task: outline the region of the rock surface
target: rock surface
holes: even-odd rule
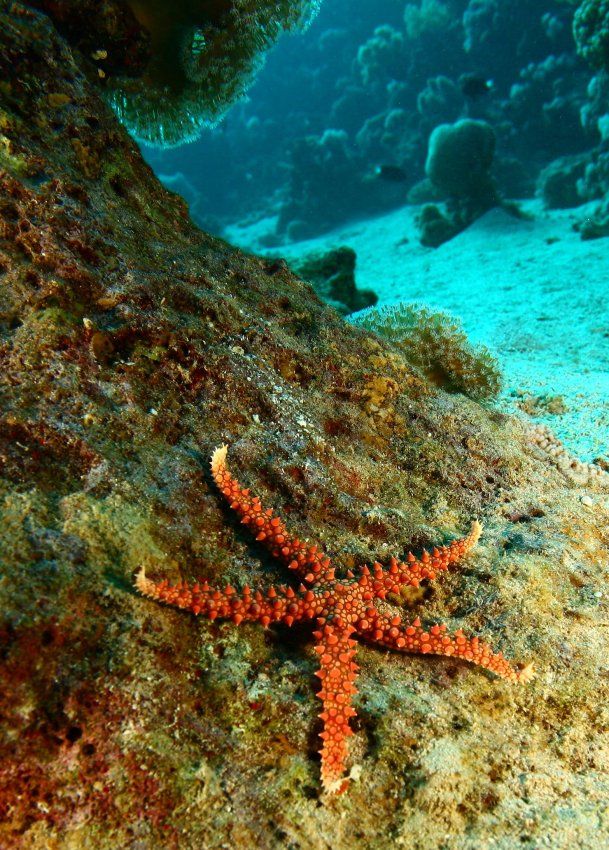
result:
[[[409,368],[389,345],[344,323],[282,264],[249,257],[193,228],[183,201],[163,190],[100,98],[84,62],[55,32],[49,20],[16,2],[0,6],[0,399],[0,613],[1,659],[0,846],[14,848],[339,848],[438,848],[589,847],[609,839],[607,592],[608,500],[603,490],[579,490],[526,440],[516,420],[436,389]],[[516,689],[449,660],[385,654],[362,646],[351,786],[346,795],[327,801],[320,795],[313,656],[306,635],[197,620],[138,598],[131,585],[137,567],[171,579],[200,575],[239,586],[287,580],[236,526],[213,490],[207,467],[209,451],[221,441],[230,442],[237,472],[301,534],[324,545],[344,568],[452,537],[478,516],[487,524],[483,542],[465,567],[401,606],[423,601],[422,617],[484,634],[510,657],[535,663],[540,675],[528,688]]]
[[[333,306],[342,314],[348,314],[365,308],[375,304],[378,299],[372,290],[361,290],[357,288],[355,277],[356,253],[350,247],[338,247],[324,253],[306,256],[301,262],[293,263],[291,267],[297,274],[312,285],[316,293],[327,303]]]

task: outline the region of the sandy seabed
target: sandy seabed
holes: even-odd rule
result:
[[[496,208],[451,241],[434,250],[419,244],[416,226],[417,207],[405,207],[383,216],[353,223],[314,240],[292,244],[278,249],[264,249],[260,240],[273,229],[274,219],[265,219],[248,228],[232,227],[225,232],[228,240],[256,253],[281,254],[288,260],[341,245],[351,246],[357,253],[357,286],[372,289],[379,295],[379,306],[400,301],[421,302],[459,317],[471,341],[487,345],[499,359],[504,373],[504,390],[499,404],[506,411],[532,414],[535,422],[545,422],[573,453],[585,460],[608,456],[609,428],[609,244],[607,240],[583,241],[573,226],[587,210],[546,211],[538,201],[525,201],[520,205],[529,218],[517,219]]]

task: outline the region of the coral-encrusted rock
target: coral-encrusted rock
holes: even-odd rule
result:
[[[561,157],[551,163],[542,170],[537,180],[537,193],[543,200],[545,207],[549,209],[565,209],[579,206],[582,202],[582,197],[578,190],[578,184],[585,175],[586,168],[592,157],[588,154],[581,154],[568,157]]]
[[[607,799],[609,681],[605,647],[608,510],[600,490],[585,496],[535,449],[530,449],[515,422],[459,396],[449,396],[410,370],[396,349],[345,323],[281,264],[246,256],[194,229],[182,201],[162,188],[104,104],[81,56],[57,35],[50,20],[15,2],[0,5],[0,638],[0,846],[18,850],[156,848],[387,847],[440,848],[450,830],[455,848],[543,843],[587,848],[608,838],[600,809]],[[316,710],[309,686],[316,662],[298,638],[252,625],[197,623],[136,596],[131,582],[142,565],[151,579],[205,576],[224,587],[290,582],[277,565],[259,557],[217,498],[206,465],[211,447],[230,440],[236,471],[300,536],[321,542],[340,569],[455,536],[475,518],[485,518],[486,533],[469,566],[426,595],[426,615],[467,631],[486,632],[510,657],[536,660],[540,678],[518,692],[450,660],[390,657],[363,647],[356,708],[361,721],[351,740],[351,790],[331,805],[319,805]],[[509,516],[531,518],[513,534]]]
[[[496,202],[496,194],[490,173],[494,156],[496,139],[494,130],[487,122],[469,119],[463,119],[453,124],[448,124],[437,126],[429,138],[426,172],[432,183],[447,197],[482,204],[487,208]]]
[[[374,305],[378,299],[372,290],[361,290],[357,288],[355,277],[356,255],[352,248],[344,245],[324,253],[306,256],[300,261],[292,263],[292,268],[304,279],[310,282],[317,294],[341,313],[346,314]]]

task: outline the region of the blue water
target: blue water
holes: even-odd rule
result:
[[[296,259],[339,245],[350,245],[357,253],[356,283],[377,293],[380,305],[401,300],[423,302],[459,317],[472,341],[494,349],[506,379],[500,406],[549,425],[573,451],[588,460],[605,456],[609,426],[609,318],[606,305],[609,274],[601,208],[609,190],[609,86],[606,73],[593,65],[588,45],[573,36],[574,6],[557,0],[414,0],[405,4],[384,0],[326,0],[306,33],[284,35],[272,50],[244,100],[234,105],[218,126],[205,128],[197,141],[168,150],[144,146],[144,154],[167,186],[184,195],[197,224],[248,250]],[[438,227],[422,226],[421,209],[433,203]],[[592,220],[594,240],[583,240],[580,234]]]

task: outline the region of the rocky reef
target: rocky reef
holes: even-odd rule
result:
[[[589,847],[609,838],[607,599],[608,494],[599,475],[581,486],[553,463],[547,449],[516,421],[459,394],[448,394],[410,366],[392,342],[347,324],[280,262],[247,256],[192,226],[184,201],[162,188],[106,102],[98,74],[70,29],[19,1],[0,5],[0,425],[0,846],[18,850],[209,848],[426,848],[465,848]],[[235,470],[299,535],[323,546],[343,570],[460,535],[475,517],[485,522],[484,538],[466,564],[437,585],[382,604],[388,613],[424,602],[424,617],[479,634],[515,661],[534,662],[539,676],[529,685],[515,687],[451,659],[410,657],[361,646],[357,724],[350,751],[351,786],[344,795],[326,801],[319,782],[317,701],[312,688],[315,663],[306,631],[202,621],[137,596],[132,579],[141,565],[156,580],[201,577],[238,586],[289,582],[278,564],[250,541],[217,496],[207,467],[210,451],[229,441]]]
[[[308,255],[301,260],[292,262],[291,267],[302,279],[310,283],[319,297],[343,314],[353,313],[376,304],[378,299],[374,291],[358,289],[355,278],[356,252],[345,245],[321,254]]]

